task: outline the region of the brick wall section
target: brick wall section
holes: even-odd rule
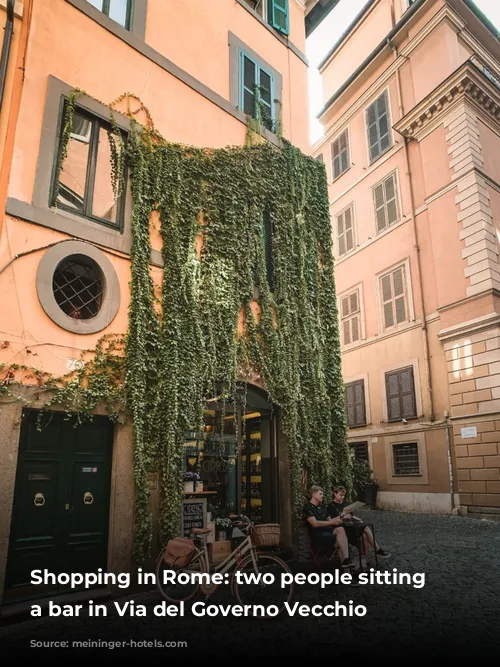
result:
[[[483,507],[500,507],[500,326],[474,334],[463,339],[445,344],[451,403],[451,416],[454,421],[453,436],[457,475],[457,490],[460,495],[460,504]],[[473,425],[477,430],[477,438],[461,438],[461,428]]]
[[[464,101],[444,122],[444,126],[447,130],[448,153],[450,157],[450,167],[455,179],[466,176],[457,186],[458,192],[455,198],[457,206],[457,219],[461,226],[460,239],[466,243],[461,255],[467,263],[464,272],[467,283],[467,295],[471,296],[487,289],[500,288],[500,260],[488,189],[485,180],[476,170],[484,167],[477,117],[472,108]]]

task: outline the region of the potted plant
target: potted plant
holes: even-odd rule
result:
[[[184,472],[184,493],[193,493],[194,491],[195,483],[200,480],[199,474],[195,472]]]
[[[229,518],[225,517],[218,517],[214,520],[216,531],[216,541],[223,541],[230,538],[230,533],[232,526],[232,522]]]
[[[361,459],[355,459],[352,461],[353,475],[353,486],[358,500],[366,503],[373,509],[376,505],[377,492],[379,487],[375,479],[372,479],[373,471],[368,461]]]

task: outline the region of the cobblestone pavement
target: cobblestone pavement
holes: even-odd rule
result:
[[[135,604],[147,604],[147,617],[119,617],[113,603],[108,603],[109,611],[106,617],[77,619],[45,616],[0,628],[0,656],[10,652],[17,657],[38,655],[30,645],[34,642],[67,641],[100,641],[102,645],[56,650],[61,657],[69,655],[86,659],[106,656],[105,642],[151,642],[144,656],[171,655],[172,650],[185,657],[187,650],[193,658],[209,655],[235,659],[258,656],[302,656],[307,658],[324,656],[334,660],[339,656],[444,657],[498,657],[500,649],[500,523],[450,516],[439,516],[360,510],[356,513],[375,525],[377,538],[381,546],[392,553],[392,558],[379,564],[381,570],[390,572],[425,573],[426,580],[423,589],[411,585],[333,586],[323,590],[313,585],[297,585],[294,600],[309,605],[339,602],[365,606],[367,610],[365,617],[292,617],[287,615],[271,620],[230,617],[192,617],[188,602],[185,618],[163,618],[154,616],[152,608],[161,601],[157,593],[144,593],[134,597]],[[235,603],[227,591],[219,590],[209,603],[219,605]],[[186,647],[160,647],[157,642],[188,642]],[[115,648],[110,656],[124,655],[123,649]],[[307,565],[300,568],[304,572],[311,572]]]

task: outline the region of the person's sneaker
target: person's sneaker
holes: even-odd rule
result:
[[[354,564],[347,558],[342,562],[342,567],[345,568],[354,568]]]
[[[391,554],[387,552],[382,549],[379,549],[376,553],[378,558],[386,559],[391,557]]]

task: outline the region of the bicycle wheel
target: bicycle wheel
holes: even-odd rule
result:
[[[184,601],[188,601],[194,597],[200,587],[200,582],[194,578],[194,581],[178,582],[179,575],[188,575],[185,579],[189,579],[192,574],[198,573],[198,574],[207,572],[204,554],[200,553],[185,567],[178,567],[165,564],[163,556],[167,548],[166,546],[160,553],[157,558],[155,569],[156,585],[163,598],[167,601],[175,604]],[[169,577],[163,574],[168,571],[175,582],[169,581]]]
[[[257,569],[256,573],[254,562],[251,554],[247,556],[233,573],[232,582],[232,593],[240,605],[251,605],[248,615],[263,618],[272,618],[277,616],[285,610],[285,603],[291,603],[294,591],[293,582],[282,587],[281,574],[291,574],[291,570],[283,560],[272,554],[257,552],[255,558]]]

